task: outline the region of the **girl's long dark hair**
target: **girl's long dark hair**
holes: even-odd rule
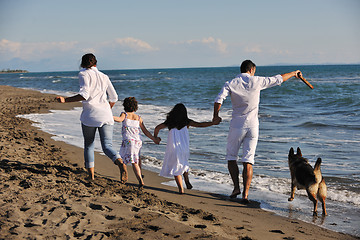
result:
[[[123,104],[125,112],[136,112],[138,109],[138,103],[135,97],[128,97],[124,99]]]
[[[187,110],[183,103],[177,103],[173,108],[167,115],[167,117],[164,123],[168,128],[169,130],[173,128],[177,128],[179,130],[186,126],[190,123],[191,120],[189,119],[187,115]]]

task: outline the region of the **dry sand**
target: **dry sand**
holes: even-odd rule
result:
[[[185,195],[177,195],[177,188],[162,185],[165,179],[152,172],[144,171],[146,187],[142,190],[137,188],[136,180],[129,166],[129,183],[125,185],[119,183],[119,173],[110,160],[100,154],[96,154],[96,178],[93,183],[86,180],[87,174],[83,167],[83,149],[52,140],[50,135],[43,132],[32,126],[29,120],[16,117],[16,115],[42,112],[46,112],[50,109],[69,109],[80,104],[59,104],[54,101],[54,95],[43,94],[35,91],[14,88],[7,86],[0,86],[0,180],[0,239],[302,239],[360,239],[355,237],[325,229],[309,223],[278,216],[260,209],[258,203],[252,202],[246,206],[237,201],[230,201],[227,197],[210,193],[191,190],[187,190]]]

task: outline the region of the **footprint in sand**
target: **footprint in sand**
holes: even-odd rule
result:
[[[132,210],[132,211],[137,212],[141,211],[139,210],[141,209],[137,207],[133,207]]]
[[[279,230],[270,230],[269,232],[277,233],[281,234],[285,234],[283,231]]]
[[[197,224],[199,225],[194,225],[195,229],[196,228],[204,229],[208,227],[207,226],[202,224]]]
[[[89,207],[94,210],[101,210],[101,211],[105,210],[103,206],[99,204],[90,203]]]

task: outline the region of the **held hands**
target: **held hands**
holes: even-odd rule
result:
[[[161,140],[161,138],[159,137],[154,137],[154,141],[153,139],[154,143],[159,145]]]
[[[220,123],[222,120],[223,119],[218,116],[214,116],[212,122],[213,125],[217,125],[220,124]]]
[[[61,103],[65,103],[65,98],[60,96],[59,96],[55,98],[57,99],[56,100]]]

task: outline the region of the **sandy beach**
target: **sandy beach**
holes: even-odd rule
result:
[[[87,174],[83,166],[83,149],[53,140],[50,135],[33,127],[31,121],[16,116],[20,114],[44,113],[51,109],[70,109],[81,104],[60,104],[54,101],[55,96],[34,91],[15,88],[7,86],[0,86],[0,113],[1,117],[0,136],[0,239],[289,239],[360,239],[355,237],[325,229],[312,224],[279,216],[261,209],[259,203],[253,201],[247,205],[241,204],[239,200],[231,201],[225,196],[193,190],[186,190],[186,194],[182,195],[177,194],[177,188],[160,184],[168,179],[159,177],[156,173],[144,170],[145,189],[138,189],[136,179],[129,165],[129,182],[125,185],[120,184],[118,170],[108,158],[100,154],[96,154],[95,167],[96,174],[94,182],[86,181]]]

